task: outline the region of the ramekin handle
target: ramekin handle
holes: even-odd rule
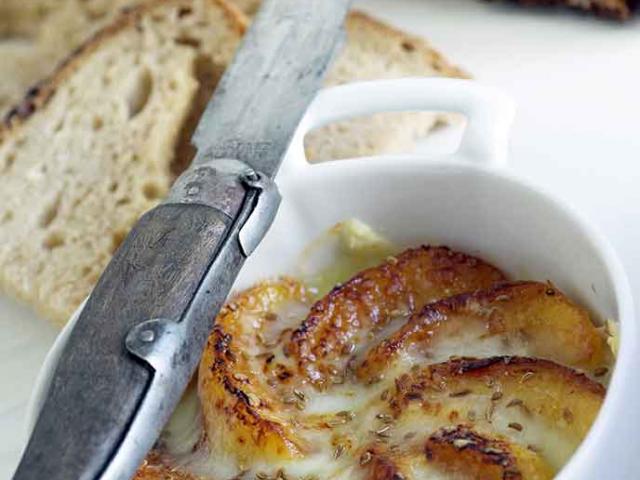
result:
[[[467,117],[467,125],[457,153],[473,162],[493,166],[502,166],[507,162],[510,129],[515,113],[515,104],[510,98],[496,89],[471,80],[432,78],[405,78],[393,80],[380,80],[347,84],[322,90],[311,104],[293,140],[284,168],[289,169],[305,168],[308,164],[304,150],[304,137],[311,130],[341,120],[383,112],[431,111],[444,112],[459,112]]]

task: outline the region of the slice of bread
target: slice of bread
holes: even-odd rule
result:
[[[0,129],[0,288],[33,305],[41,314],[61,325],[89,292],[113,252],[138,217],[158,201],[193,154],[188,140],[203,106],[232,54],[246,25],[246,18],[232,6],[211,0],[156,0],[122,15],[86,43],[47,80],[28,94],[27,99],[11,111],[6,125]],[[357,12],[348,18],[348,42],[329,75],[330,85],[360,79],[436,74],[461,74],[419,39],[407,36]],[[23,48],[40,50],[34,57],[14,55],[27,65],[37,69],[51,68],[64,49],[75,45],[72,35],[55,36],[56,24],[65,32],[68,21],[87,33],[116,16],[123,0],[109,4],[102,0],[38,0],[40,8],[22,11],[18,0],[8,0],[0,6],[0,13],[12,6],[15,19],[11,26],[34,44]],[[313,158],[351,156],[405,147],[418,134],[426,133],[440,117],[430,114],[387,114],[332,126],[310,135],[308,145]],[[42,17],[42,30],[30,31],[30,19]],[[4,74],[18,85],[33,73],[26,69],[23,78]],[[394,127],[390,130],[383,119],[393,117]],[[47,30],[56,38],[43,42]],[[179,15],[181,9],[192,8],[193,13]],[[75,9],[75,20],[67,20]]]
[[[191,160],[190,133],[221,73],[232,57],[245,29],[245,20],[241,13],[221,0],[156,0],[125,13],[81,47],[48,79],[32,90],[21,104],[12,110],[0,131],[0,287],[33,306],[43,315],[61,325],[90,291],[115,249],[141,214],[155,205],[166,192],[175,176]]]
[[[360,12],[353,12],[348,18],[346,25],[347,41],[343,50],[338,56],[327,78],[327,85],[336,85],[356,81],[399,78],[416,76],[425,77],[435,76],[466,77],[465,73],[451,64],[422,38],[411,36]],[[383,113],[332,124],[310,133],[305,142],[308,157],[312,160],[322,160],[374,155],[382,153],[406,153],[413,149],[417,140],[426,136],[437,125],[448,122],[455,117],[447,114],[427,112]]]
[[[0,115],[21,99],[28,87],[50,74],[57,63],[63,60],[73,49],[77,47],[91,34],[112,21],[122,7],[132,2],[125,0],[1,0],[0,5],[0,76]]]
[[[239,8],[247,15],[252,16],[256,13],[259,8],[261,4],[262,0],[233,0],[233,3]]]

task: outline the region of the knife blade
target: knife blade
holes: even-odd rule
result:
[[[273,179],[304,111],[318,89],[342,31],[350,0],[266,0],[210,101],[192,140],[198,151],[190,167],[178,178],[165,201],[142,217],[119,248],[96,285],[69,336],[52,377],[51,384],[13,480],[125,479],[130,478],[158,437],[194,371],[216,315],[245,259],[258,244],[273,220],[280,199]]]

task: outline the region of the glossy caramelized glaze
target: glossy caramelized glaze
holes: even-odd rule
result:
[[[479,259],[441,247],[421,247],[407,251],[359,274],[316,301],[302,283],[292,279],[263,283],[238,295],[219,314],[198,371],[199,432],[191,447],[177,452],[161,444],[138,473],[137,480],[209,478],[214,479],[428,479],[433,478],[548,479],[561,468],[587,433],[606,394],[600,382],[612,360],[606,341],[585,312],[549,283],[509,282],[499,270]]]

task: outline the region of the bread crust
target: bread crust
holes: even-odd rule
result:
[[[386,38],[394,39],[402,44],[403,48],[407,51],[416,51],[420,52],[426,63],[432,66],[434,70],[443,76],[458,78],[471,78],[471,75],[459,67],[449,62],[442,53],[435,49],[430,45],[421,37],[409,34],[360,10],[353,10],[349,15],[347,21],[347,28],[354,27],[359,23],[363,24],[372,30],[377,32]]]
[[[636,2],[627,0],[592,0],[586,2],[579,0],[513,0],[522,6],[551,6],[562,5],[579,10],[589,11],[600,17],[623,21],[629,19],[635,6]]]
[[[171,4],[189,4],[190,0],[147,0],[134,7],[124,8],[114,21],[96,32],[71,52],[67,56],[49,76],[28,89],[23,99],[14,107],[9,110],[0,124],[0,143],[12,133],[16,131],[32,116],[38,111],[42,110],[54,95],[58,87],[77,70],[80,65],[106,42],[120,32],[134,26],[142,17],[156,9]],[[226,0],[207,0],[222,9],[230,24],[239,34],[243,35],[247,27],[247,19],[237,7]]]

